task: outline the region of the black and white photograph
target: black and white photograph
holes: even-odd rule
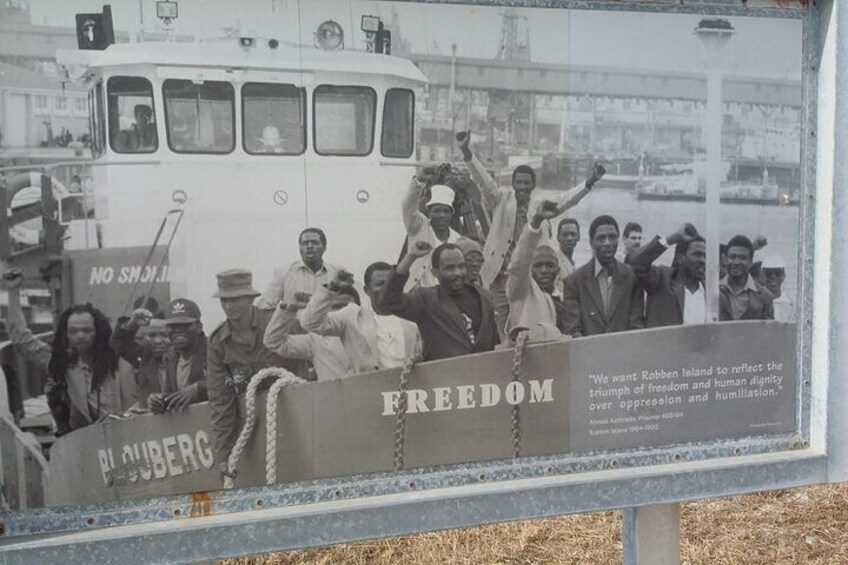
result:
[[[4,325],[0,418],[5,509],[79,505],[555,455],[613,454],[738,438],[791,438],[798,434],[801,383],[796,356],[801,300],[801,228],[804,207],[802,23],[800,19],[421,2],[291,0],[134,2],[8,0],[0,3],[0,180],[6,199],[0,231],[0,303]]]

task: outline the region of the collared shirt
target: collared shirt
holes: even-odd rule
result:
[[[374,318],[376,330],[377,354],[379,364],[381,369],[385,369],[403,365],[408,355],[406,348],[404,330],[401,320],[395,316],[382,316],[374,314]]]
[[[157,363],[157,372],[159,387],[159,392],[167,390],[167,373],[162,359],[160,358]]]
[[[314,333],[288,335],[283,343],[275,351],[284,358],[311,361],[318,381],[333,380],[342,378],[351,374],[350,363],[341,340],[337,337],[329,336],[325,337]]]
[[[613,278],[615,270],[615,263],[612,264],[612,270],[610,271],[603,267],[595,257],[594,263],[595,271],[595,277],[598,281],[601,296],[603,301],[605,314],[609,314],[609,310],[613,286]]]
[[[746,275],[746,284],[741,289],[735,290],[730,287],[727,275],[720,282],[720,286],[728,288],[732,316],[734,320],[739,320],[748,308],[750,303],[750,292],[760,292],[755,282],[752,277]]]
[[[286,267],[275,269],[271,281],[257,301],[256,306],[261,309],[268,310],[274,309],[281,303],[291,303],[295,301],[295,293],[302,292],[308,294],[313,294],[318,286],[330,282],[341,268],[335,265],[325,262],[318,271],[312,271],[302,260],[298,260]]]
[[[558,260],[559,268],[559,272],[557,276],[556,289],[559,294],[562,294],[564,289],[564,280],[574,272],[575,266],[574,262],[565,255],[558,245],[555,250]]]
[[[188,386],[192,367],[192,358],[179,355],[178,357],[177,364],[176,377],[178,390],[182,390]]]
[[[779,322],[784,322],[791,323],[795,321],[795,306],[793,301],[784,294],[783,294],[773,300],[774,315],[774,319]]]
[[[686,286],[684,289],[683,325],[694,325],[706,323],[706,314],[705,293],[703,284],[699,283],[698,289],[693,293]]]

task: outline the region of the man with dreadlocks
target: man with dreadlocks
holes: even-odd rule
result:
[[[52,348],[35,337],[27,326],[21,306],[20,291],[23,276],[20,270],[13,268],[3,270],[2,279],[9,296],[8,328],[11,341],[38,365],[47,370],[48,376],[45,391],[50,409],[56,424],[56,436],[93,424],[111,415],[121,415],[133,404],[136,391],[132,372],[118,372],[118,357],[110,345],[112,330],[104,314],[89,304],[72,306],[63,312],[59,319]]]

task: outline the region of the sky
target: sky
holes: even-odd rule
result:
[[[344,27],[346,47],[363,48],[363,35],[359,29],[360,15],[378,15],[389,22],[394,8],[398,14],[402,37],[411,43],[413,52],[450,55],[452,44],[456,44],[458,56],[493,58],[497,53],[504,7],[466,6],[355,0],[180,0],[179,15],[174,27],[177,33],[208,37],[220,36],[223,28],[240,28],[245,34],[311,43],[311,34],[323,20],[334,19]],[[700,40],[692,33],[701,17],[694,15],[630,13],[536,8],[521,8],[517,13],[527,18],[533,60],[537,62],[665,71],[699,72],[704,68]],[[801,23],[798,19],[728,18],[737,31],[723,50],[723,69],[730,74],[799,80],[801,75]],[[105,0],[30,0],[33,23],[71,26],[76,12],[99,12]],[[116,30],[134,31],[140,28],[140,7],[146,31],[159,31],[161,25],[156,16],[156,0],[112,0],[112,7]]]

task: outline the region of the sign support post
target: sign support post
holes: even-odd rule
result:
[[[680,565],[680,503],[663,504],[626,508],[623,512],[622,536],[623,542],[623,565]]]

